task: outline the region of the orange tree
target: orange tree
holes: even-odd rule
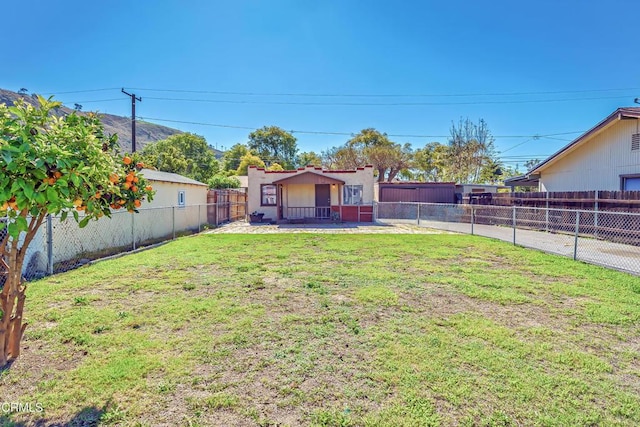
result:
[[[131,155],[118,156],[117,136],[104,136],[102,126],[97,115],[73,113],[68,115],[53,114],[61,103],[38,97],[39,105],[35,107],[19,100],[12,108],[0,103],[0,230],[5,230],[0,235],[0,270],[6,275],[0,298],[0,368],[19,356],[20,344],[26,325],[23,319],[26,286],[21,274],[27,248],[48,214],[59,215],[62,221],[72,216],[81,228],[105,215],[109,218],[113,209],[126,209],[134,213],[144,200],[152,200],[153,191],[139,171],[144,165]]]

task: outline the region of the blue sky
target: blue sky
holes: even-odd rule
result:
[[[288,130],[353,133],[370,126],[392,135],[420,135],[425,137],[395,136],[391,138],[418,148],[431,141],[446,142],[451,122],[463,117],[486,120],[503,159],[512,166],[526,158],[550,155],[579,134],[567,132],[586,131],[618,107],[634,105],[633,99],[640,96],[639,59],[634,46],[639,28],[640,2],[633,0],[462,1],[291,0],[249,1],[114,1],[105,2],[24,0],[3,5],[4,37],[0,88],[51,93],[69,106],[79,101],[85,109],[129,116],[131,103],[119,90],[121,86],[143,98],[137,109],[139,117],[255,128],[273,124]],[[211,145],[223,148],[245,141],[250,130],[148,120],[203,135]],[[320,151],[345,142],[349,136],[295,133],[301,151]],[[286,96],[273,94],[362,95],[369,96]],[[149,89],[197,91],[201,93],[154,91]],[[110,90],[76,93],[65,92],[111,88]]]

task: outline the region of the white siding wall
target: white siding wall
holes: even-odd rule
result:
[[[631,151],[631,135],[638,132],[638,120],[622,120],[613,123],[610,127],[598,134],[576,149],[542,171],[540,181],[540,191],[565,191],[620,190],[620,175],[640,173],[640,151]]]

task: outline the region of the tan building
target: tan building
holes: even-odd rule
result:
[[[618,109],[587,132],[529,171],[525,175],[506,180],[505,184],[511,186],[537,186],[540,191],[548,192],[565,191],[595,191],[640,190],[640,108],[636,107]]]
[[[167,207],[172,206],[183,207],[189,205],[199,205],[207,203],[208,185],[190,178],[178,174],[148,169],[144,169],[140,172],[145,178],[151,181],[151,184],[156,193],[152,202],[143,204],[142,208],[153,207]]]
[[[374,186],[373,167],[369,166],[346,171],[326,170],[312,166],[286,171],[270,171],[252,166],[248,170],[248,212],[258,212],[264,214],[264,218],[274,220],[312,220],[373,221]]]

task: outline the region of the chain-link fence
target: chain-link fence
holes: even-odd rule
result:
[[[139,213],[134,214],[124,211],[114,211],[111,218],[104,217],[97,221],[90,221],[85,228],[79,228],[77,223],[71,218],[61,221],[59,216],[49,216],[40,228],[28,248],[22,275],[28,280],[34,279],[76,268],[93,260],[139,248],[185,235],[199,232],[207,228],[216,226],[223,222],[219,213],[220,209],[235,211],[241,210],[228,201],[220,203],[197,205],[139,209]],[[236,220],[245,218],[239,215],[230,215],[225,220]],[[6,232],[5,229],[0,232],[0,240]]]
[[[417,223],[422,226],[489,237],[511,242],[515,244],[569,257],[574,259],[605,266],[640,275],[640,214],[627,212],[551,209],[531,207],[517,207],[453,204],[387,203],[376,203],[375,208],[376,220],[383,222]]]

